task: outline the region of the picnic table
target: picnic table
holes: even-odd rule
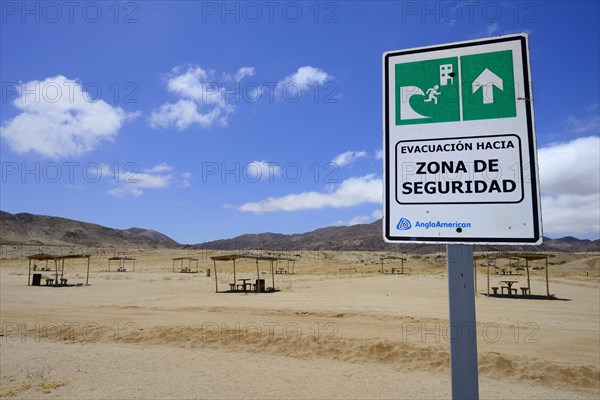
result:
[[[509,295],[511,295],[513,290],[515,290],[514,291],[516,295],[517,289],[513,289],[512,290],[512,286],[514,283],[518,283],[518,280],[504,280],[500,282],[506,284],[506,286],[501,286],[501,292],[503,295],[505,287],[507,289]]]
[[[242,278],[237,280],[242,282],[243,283],[236,286],[240,287],[240,286],[244,289],[241,289],[245,292],[248,291],[248,288],[251,287],[251,283],[248,283],[246,282],[252,280],[249,278]]]

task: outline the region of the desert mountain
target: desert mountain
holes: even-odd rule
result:
[[[168,244],[177,245],[177,242],[166,235],[154,230],[134,227],[125,230],[134,234],[148,238],[155,242],[159,242]]]
[[[16,214],[0,211],[0,244],[59,245],[81,245],[93,247],[176,247],[181,246],[168,236],[154,230],[134,227],[126,230],[115,229],[93,224],[64,218],[23,213]],[[382,240],[382,222],[379,220],[372,223],[349,226],[326,227],[300,234],[284,234],[272,233],[246,234],[233,238],[202,243],[185,247],[197,249],[228,250],[271,250],[280,251],[303,250],[370,251],[405,251],[417,253],[427,253],[440,251],[444,245],[426,244],[388,244]],[[600,251],[600,240],[581,240],[571,236],[559,239],[545,238],[543,244],[539,246],[476,246],[475,251],[546,251],[587,252]]]
[[[282,251],[299,250],[326,250],[349,251],[355,250],[366,251],[405,251],[419,253],[438,251],[440,245],[430,244],[388,244],[383,241],[382,226],[382,221],[378,220],[372,223],[349,226],[328,227],[301,234],[292,234],[288,235],[275,233],[247,234],[230,239],[213,241],[193,246],[199,249],[236,250],[265,249]],[[552,239],[545,237],[543,245],[535,246],[476,246],[475,251],[550,251],[587,252],[600,251],[600,240],[582,240],[571,237],[567,237],[560,239]]]
[[[0,210],[0,243],[5,244],[59,245],[80,245],[94,247],[130,246],[147,247],[154,247],[173,246],[178,244],[167,236],[155,231],[137,228],[132,228],[128,230],[120,230],[89,223],[57,217],[24,213],[12,214]]]

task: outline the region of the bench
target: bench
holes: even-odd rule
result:
[[[233,291],[235,290],[236,286],[236,285],[237,284],[233,283],[228,284],[230,285],[230,290]]]
[[[352,271],[356,272],[356,268],[340,268],[339,271]]]
[[[499,294],[497,292],[499,288],[500,287],[491,287],[492,291],[493,289],[493,294],[495,295]]]
[[[68,279],[64,278],[61,278],[60,281],[60,285],[62,286],[66,286],[67,284]]]
[[[46,285],[49,286],[53,284],[54,283],[54,279],[50,278],[46,278],[45,281],[46,279]]]
[[[529,294],[529,287],[520,287],[521,291],[522,291],[522,295],[525,296],[527,294]]]

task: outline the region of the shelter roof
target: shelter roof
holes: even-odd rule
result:
[[[501,258],[516,259],[537,260],[543,260],[554,257],[556,256],[553,254],[529,253],[501,253],[496,255],[488,255],[492,258]],[[483,256],[480,258],[485,258],[488,256]]]
[[[385,260],[389,259],[394,260],[392,259],[406,260],[406,257],[396,256],[383,256],[385,257],[380,257],[380,260]]]
[[[39,260],[59,260],[63,259],[84,258],[90,258],[90,255],[70,254],[72,255],[61,255],[61,256],[44,253],[39,253],[37,254],[31,255],[27,257],[28,259]]]
[[[33,255],[27,256],[28,259],[39,260],[55,260],[59,258],[57,255],[55,255],[44,253],[39,253]]]
[[[258,254],[233,254],[229,255],[212,256],[211,259],[217,261],[230,261],[242,258],[249,259],[261,260],[274,261],[279,260],[283,260],[283,258],[269,256]]]

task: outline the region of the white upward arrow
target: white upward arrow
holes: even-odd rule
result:
[[[482,89],[483,104],[489,104],[494,102],[493,90],[493,86],[496,86],[498,89],[503,90],[503,80],[487,68],[472,82],[472,92],[474,93],[481,87],[486,87],[486,90]]]

